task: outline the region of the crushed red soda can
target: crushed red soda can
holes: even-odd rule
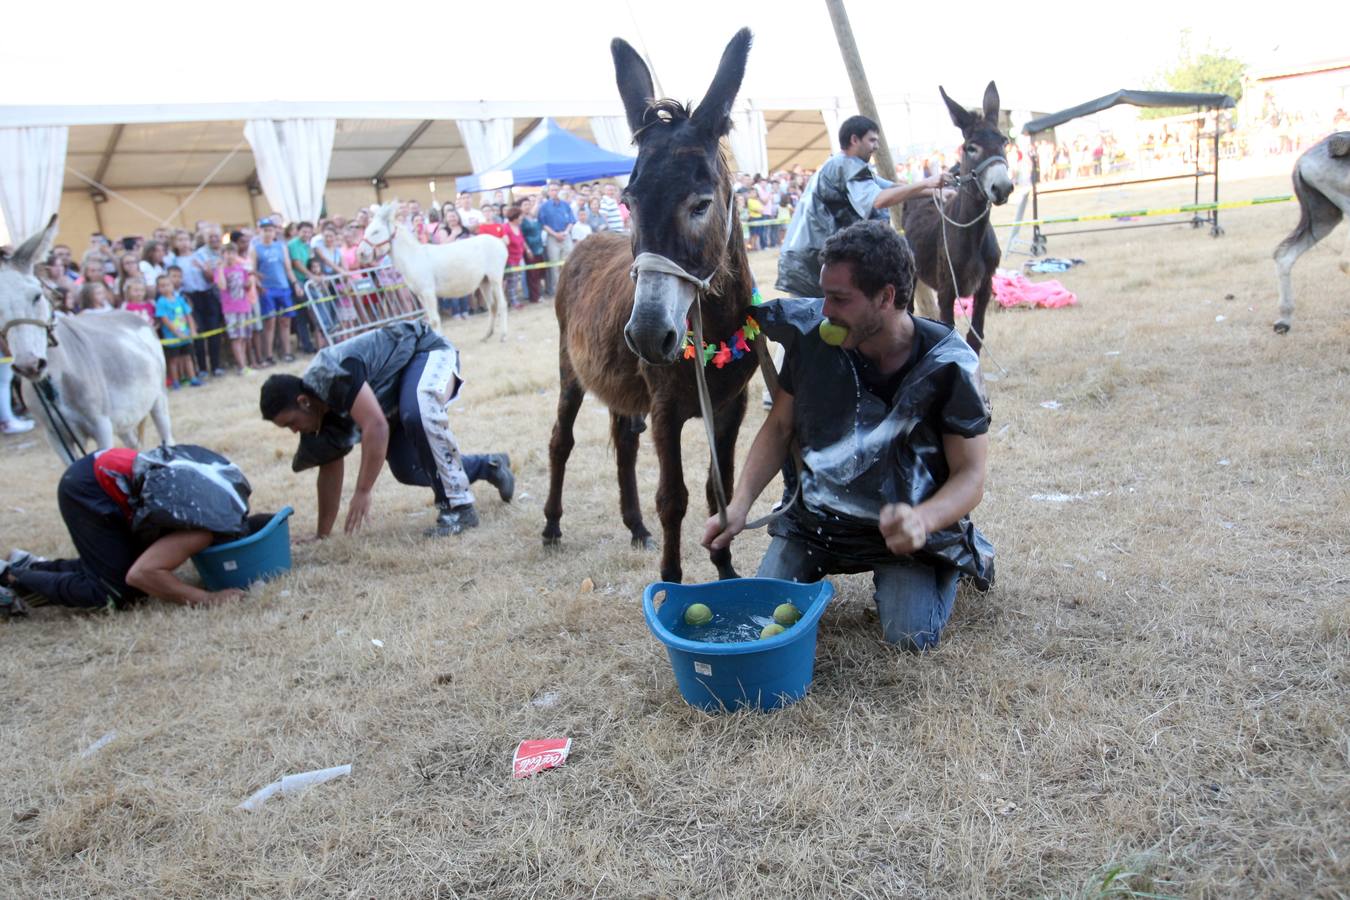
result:
[[[544,770],[562,765],[570,754],[571,738],[552,739],[525,740],[520,743],[515,752],[513,763],[513,778],[525,778]]]

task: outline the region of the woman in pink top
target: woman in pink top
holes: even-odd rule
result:
[[[520,223],[523,214],[520,206],[512,205],[506,211],[506,236],[508,252],[507,268],[520,267],[523,263],[526,246]],[[521,298],[524,286],[524,272],[516,271],[507,273],[505,280],[506,294],[512,308],[520,308],[522,304]]]

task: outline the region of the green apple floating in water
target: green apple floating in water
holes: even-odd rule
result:
[[[791,603],[783,603],[776,607],[773,612],[773,616],[774,622],[786,628],[795,624],[801,617],[801,611]]]
[[[713,619],[713,612],[707,605],[700,603],[696,603],[689,606],[684,613],[685,622],[689,625],[696,626],[708,624]]]
[[[849,331],[847,327],[833,323],[830,319],[825,319],[820,324],[818,329],[821,339],[828,345],[836,347],[841,346],[848,337]]]
[[[760,639],[767,639],[785,632],[785,627],[776,623],[772,623],[763,627],[760,635]]]

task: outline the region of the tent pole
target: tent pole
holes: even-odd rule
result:
[[[879,143],[876,155],[877,168],[887,181],[895,181],[899,176],[881,125],[881,119],[868,83],[860,56],[842,0],[825,0],[834,29],[842,58],[850,80],[859,112],[877,122]],[[897,230],[901,230],[901,208],[898,204],[890,209],[892,223]],[[826,136],[832,145],[836,136]]]

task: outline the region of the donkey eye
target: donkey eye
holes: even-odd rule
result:
[[[700,201],[694,206],[693,211],[694,215],[704,215],[709,209],[713,201],[705,199]]]
[[[972,143],[966,146],[966,153],[972,155],[978,155],[981,149],[976,145]]]

